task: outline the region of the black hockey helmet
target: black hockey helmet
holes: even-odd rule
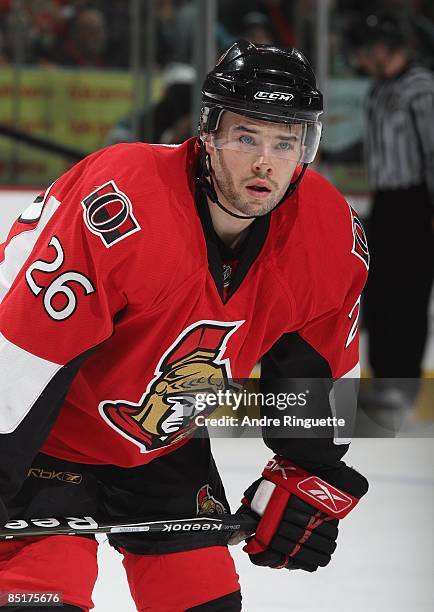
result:
[[[323,96],[317,88],[315,75],[306,57],[295,48],[284,50],[271,45],[257,45],[245,40],[239,40],[232,45],[220,58],[214,68],[206,75],[202,89],[202,100],[199,130],[200,139],[204,142],[210,138],[214,138],[223,112],[229,111],[256,119],[277,123],[303,124],[303,145],[299,162],[303,164],[303,168],[295,181],[290,186],[279,204],[295,190],[303,175],[308,163],[314,160],[321,136],[321,123],[318,118],[323,111]],[[213,188],[209,164],[203,164],[203,175],[201,181],[209,196],[222,208]]]
[[[380,11],[377,13],[369,13],[362,16],[354,18],[350,23],[346,34],[347,42],[350,47],[355,49],[365,47],[369,47],[380,42],[392,49],[402,48],[407,46],[410,42],[411,38],[411,30],[408,22],[402,14],[396,14],[389,11]]]
[[[221,110],[227,110],[254,118],[268,121],[290,123],[297,119],[316,122],[323,109],[323,98],[321,92],[317,89],[315,75],[309,63],[303,54],[296,49],[283,50],[271,45],[255,45],[247,41],[242,40],[234,43],[222,56],[213,70],[206,77],[202,87],[201,134],[207,134],[217,129]]]

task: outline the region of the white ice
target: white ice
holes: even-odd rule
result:
[[[370,489],[357,508],[341,522],[337,549],[329,566],[312,574],[299,571],[274,570],[253,566],[240,546],[231,547],[242,585],[244,612],[387,612],[434,612],[434,439],[355,439],[347,456],[349,463],[367,476],[370,482]],[[243,490],[257,477],[271,453],[259,439],[215,439],[213,443],[214,453],[225,484],[230,503],[235,511]],[[130,597],[120,555],[104,541],[100,544],[99,561],[100,572],[93,596],[96,612],[135,612],[135,607]],[[170,588],[170,576],[162,577],[162,589]]]

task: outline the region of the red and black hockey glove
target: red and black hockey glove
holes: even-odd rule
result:
[[[252,562],[257,565],[275,568],[301,569],[311,572],[328,564],[335,549],[339,520],[347,515],[355,506],[368,489],[368,482],[360,473],[342,463],[340,467],[327,470],[327,481],[302,469],[283,457],[275,456],[265,467],[261,478],[251,485],[245,493],[239,513],[246,513],[260,519],[254,536],[248,539],[244,551],[248,553]]]

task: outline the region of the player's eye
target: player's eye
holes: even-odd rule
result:
[[[280,151],[290,151],[294,149],[294,142],[290,141],[281,141],[275,145],[275,148]]]
[[[239,138],[239,142],[244,145],[253,146],[255,143],[254,139],[251,135],[245,134],[246,135],[241,135]]]

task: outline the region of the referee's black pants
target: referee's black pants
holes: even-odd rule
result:
[[[403,190],[379,191],[374,194],[372,213],[368,225],[368,238],[371,254],[371,267],[365,294],[365,322],[369,337],[369,359],[373,375],[377,378],[419,378],[421,374],[421,365],[428,333],[428,309],[434,269],[434,246],[432,222],[432,210],[427,188],[420,186]]]

